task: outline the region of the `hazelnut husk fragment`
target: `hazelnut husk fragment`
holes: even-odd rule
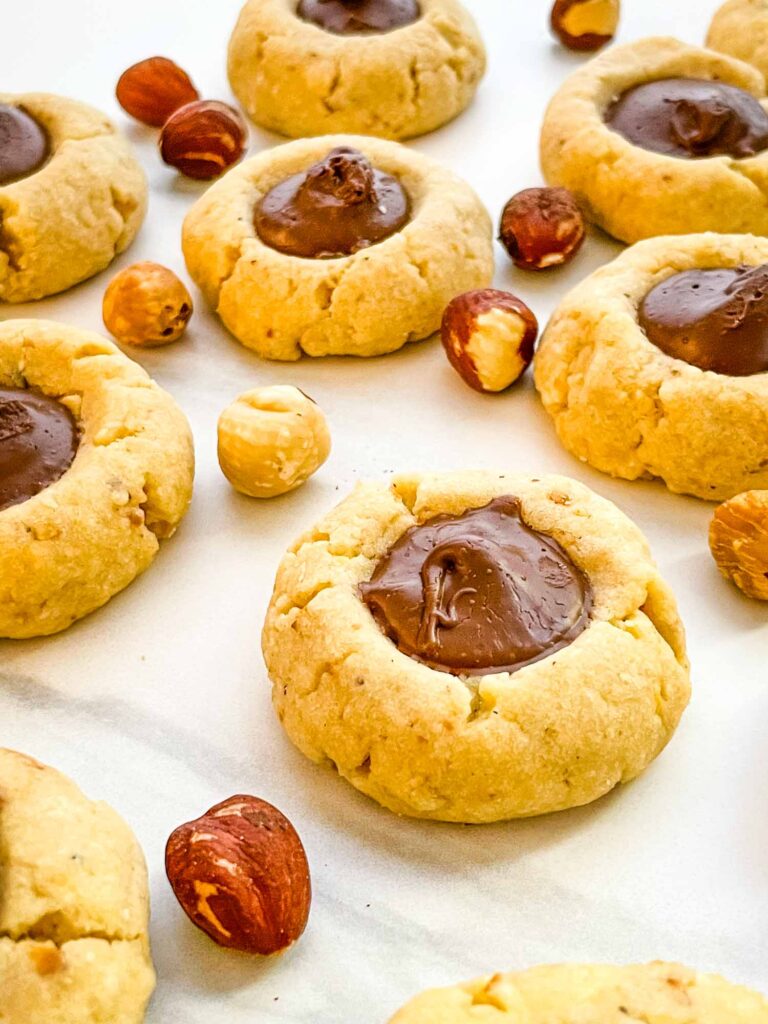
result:
[[[465,293],[454,298],[445,310],[441,327],[441,340],[450,363],[468,385],[478,391],[488,393],[502,392],[520,378],[532,360],[538,329],[536,317],[524,302],[510,293],[490,288]]]
[[[568,263],[576,254],[584,241],[586,231],[582,213],[572,193],[567,189],[559,187],[538,187],[524,190],[513,196],[505,206],[501,218],[499,239],[517,266],[527,270],[545,270]]]

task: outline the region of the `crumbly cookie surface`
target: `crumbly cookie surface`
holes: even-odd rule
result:
[[[188,422],[169,395],[150,379],[144,370],[99,335],[43,320],[8,320],[0,324],[0,384],[11,387],[32,387],[64,402],[80,425],[81,443],[70,469],[57,481],[28,500],[0,511],[0,637],[23,638],[57,632],[105,603],[151,564],[162,538],[171,536],[187,509],[191,496],[194,459]]]
[[[155,981],[149,950],[147,871],[141,851],[130,829],[108,805],[89,801],[71,781],[53,769],[11,750],[0,751],[0,1024],[140,1024]]]
[[[629,243],[654,236],[712,231],[768,235],[768,150],[746,159],[723,156],[685,160],[646,150],[629,142],[604,123],[604,113],[613,100],[631,87],[657,79],[677,77],[715,79],[740,88],[765,101],[765,78],[753,67],[714,51],[686,45],[672,38],[652,38],[610,48],[569,77],[549,104],[541,133],[541,164],[548,183],[568,187],[574,192],[588,217],[612,236]]]
[[[728,0],[716,11],[707,35],[707,46],[753,65],[765,76],[768,76],[768,3],[764,0]]]
[[[605,1024],[624,1024],[628,1021],[642,1021],[654,1024],[764,1024],[768,1021],[768,1001],[757,993],[733,984],[718,976],[701,973],[678,964],[655,962],[647,965],[618,966],[608,965],[558,965],[537,967],[526,971],[489,976],[458,986],[428,991],[416,997],[392,1018],[390,1024],[468,1024],[479,1021],[512,1022],[530,1024],[585,1024],[590,1021]]]
[[[0,301],[17,303],[38,299],[64,290],[100,272],[132,242],[143,220],[147,202],[146,177],[129,144],[104,114],[82,103],[51,94],[35,93],[13,95],[0,93],[0,103],[20,105],[48,131],[52,155],[37,172],[0,188]]]
[[[560,440],[575,456],[603,471],[627,479],[660,477],[671,490],[720,501],[748,489],[768,487],[768,373],[735,377],[704,371],[665,354],[648,340],[638,322],[638,305],[652,288],[675,273],[696,268],[730,267],[768,263],[768,240],[744,235],[709,234],[661,237],[640,242],[575,287],[559,305],[544,333],[534,360],[535,381],[545,408],[553,418]]]
[[[492,227],[488,213],[470,186],[436,161],[393,142],[357,136],[333,136],[292,142],[260,154],[233,170],[201,197],[185,218],[182,245],[189,272],[232,333],[247,347],[270,359],[293,360],[302,356],[346,355],[373,356],[391,352],[438,331],[444,307],[458,293],[490,284],[493,272]],[[257,236],[253,221],[256,204],[274,185],[308,167],[342,145],[361,150],[377,168],[399,177],[411,200],[412,216],[404,228],[382,241],[353,255],[334,259],[304,259],[271,249]]]
[[[642,534],[617,508],[578,483],[562,477],[531,478],[486,472],[462,472],[363,484],[291,547],[281,563],[263,633],[263,648],[277,713],[291,740],[313,761],[331,763],[357,788],[397,813],[436,820],[483,822],[540,814],[588,803],[641,773],[670,740],[690,696],[683,630],[673,596],[656,569]],[[505,494],[520,497],[524,522],[554,538],[591,581],[594,601],[589,627],[567,648],[514,674],[502,673],[466,678],[434,670],[406,656],[381,632],[357,591],[381,558],[409,527],[442,513],[459,514]]]
[[[295,0],[247,0],[229,45],[229,76],[233,91],[255,122],[271,130],[292,137],[348,132],[398,139],[425,134],[455,117],[469,104],[485,71],[485,50],[473,18],[458,0],[421,0],[422,16],[417,22],[391,32],[361,36],[337,36],[297,17]]]

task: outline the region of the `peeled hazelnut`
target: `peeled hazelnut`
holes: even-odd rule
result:
[[[116,96],[123,109],[130,115],[145,124],[160,128],[177,109],[199,98],[199,94],[186,72],[169,59],[157,56],[144,60],[130,67],[121,76],[116,87]]]
[[[284,951],[302,935],[308,919],[311,900],[311,882],[306,854],[298,834],[285,816],[271,804],[253,796],[237,795],[216,805],[199,818],[177,828],[168,839],[165,858],[167,876],[180,905],[192,922],[219,945],[249,953],[268,955]]]
[[[103,300],[103,319],[106,327],[119,342],[144,347],[157,347],[176,341],[181,337],[193,312],[192,299],[183,283],[170,269],[149,261],[134,264],[119,272],[106,289]]]
[[[444,313],[441,328],[441,339],[450,363],[470,386],[481,392],[498,392],[506,389],[522,375],[532,360],[538,329],[536,317],[524,303],[512,294],[494,289],[483,289],[462,294],[451,301]]]
[[[617,29],[620,15],[620,0],[556,0],[551,11],[551,27],[563,45],[575,51],[593,51],[599,49],[613,38]]]
[[[740,494],[720,505],[715,512],[709,531],[709,542],[713,557],[721,573],[750,597],[768,601],[768,490],[752,490]]]
[[[561,265],[572,259],[584,241],[585,231],[583,216],[572,194],[567,189],[558,187],[540,187],[523,190],[512,197],[503,210],[500,227],[500,240],[517,266],[527,270],[542,270]]]
[[[300,486],[325,462],[331,450],[331,439],[324,414],[312,400],[296,387],[275,385],[253,389],[242,394],[222,412],[218,424],[218,456],[222,471],[236,490],[253,497],[267,498],[283,494]]]
[[[163,125],[159,141],[162,160],[188,177],[200,180],[208,180],[220,175],[240,160],[247,146],[248,130],[242,115],[235,109],[227,104],[217,101],[198,101],[187,104],[176,111]]]

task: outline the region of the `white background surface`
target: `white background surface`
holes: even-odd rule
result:
[[[403,1001],[427,986],[546,961],[678,959],[768,991],[768,768],[766,760],[768,614],[719,580],[705,540],[711,506],[667,493],[661,485],[615,482],[573,461],[560,447],[529,381],[502,397],[476,396],[449,369],[438,343],[428,342],[384,359],[269,364],[234,343],[197,296],[198,309],[185,341],[139,359],[178,399],[193,424],[199,464],[195,498],[189,517],[147,574],[100,612],[54,639],[0,643],[0,743],[26,751],[72,775],[88,794],[110,801],[134,827],[148,857],[153,899],[152,938],[160,984],[147,1019],[153,1024],[240,1024],[246,1022],[383,1023]],[[689,634],[695,689],[693,703],[668,751],[639,781],[590,807],[540,820],[471,829],[400,820],[363,797],[329,771],[312,766],[288,744],[273,714],[258,639],[277,564],[286,545],[360,479],[402,469],[478,467],[570,473],[615,501],[646,530],[664,573],[675,587]],[[177,59],[206,96],[228,98],[224,49],[239,6],[238,0],[28,0],[3,4],[3,90],[51,90],[92,102],[114,116],[135,142],[152,184],[149,216],[141,235],[117,266],[148,257],[183,271],[179,237],[181,218],[204,187],[178,179],[155,155],[153,131],[131,124],[112,99],[117,76],[129,63],[158,52]],[[309,929],[297,947],[282,959],[264,962],[219,950],[184,918],[164,880],[162,848],[172,828],[235,792],[253,792],[279,805],[296,823],[311,859],[315,894]],[[536,141],[544,104],[566,74],[584,59],[559,50],[548,36],[546,0],[470,0],[489,47],[490,70],[473,108],[452,125],[412,145],[450,164],[476,187],[497,220],[503,201],[520,188],[540,183]],[[312,394],[328,413],[334,437],[333,456],[316,478],[296,494],[261,504],[232,493],[215,463],[215,423],[220,409],[239,392],[261,382],[293,382]],[[499,248],[497,282],[527,299],[543,322],[567,288],[620,250],[595,234],[571,268],[535,278],[513,269]],[[661,32],[701,42],[715,2],[625,0],[620,40]],[[4,307],[0,316],[39,315],[97,330],[108,272],[67,294],[25,307]],[[251,152],[276,142],[254,129]]]

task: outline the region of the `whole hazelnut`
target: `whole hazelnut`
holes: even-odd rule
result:
[[[169,268],[147,261],[134,264],[119,272],[108,285],[103,298],[103,319],[106,327],[119,342],[144,347],[157,347],[176,341],[181,337],[193,312],[192,299],[183,283]]]
[[[199,94],[186,72],[169,59],[158,56],[143,60],[127,69],[121,76],[116,87],[116,95],[120,104],[128,114],[147,125],[159,127],[179,108],[198,99]]]
[[[468,385],[481,392],[501,392],[520,378],[532,360],[538,329],[536,317],[523,301],[509,293],[491,288],[465,293],[453,299],[446,308],[441,324],[441,340],[450,362]]]
[[[717,508],[710,526],[709,537],[710,549],[720,572],[750,597],[768,601],[768,490],[751,490],[738,495],[723,503]]]
[[[570,49],[578,51],[596,51],[612,39],[617,30],[620,14],[620,0],[556,0],[552,8],[550,21],[552,29],[563,45]]]
[[[305,850],[297,833],[287,818],[271,804],[254,796],[236,795],[216,805],[199,818],[178,827],[167,840],[165,859],[167,876],[177,899],[190,920],[220,946],[254,954],[269,955],[286,950],[302,935],[308,919],[311,900],[311,881]]]
[[[189,103],[175,111],[163,125],[159,141],[161,157],[165,163],[175,168],[187,177],[200,180],[208,180],[220,175],[240,160],[247,146],[248,130],[242,115],[234,108],[222,102],[205,100]]]
[[[283,494],[300,486],[325,462],[331,450],[331,439],[325,417],[315,402],[296,387],[273,385],[250,390],[242,394],[223,411],[218,421],[218,457],[222,471],[236,490],[253,497],[268,498]]]
[[[570,190],[558,187],[538,187],[524,190],[513,196],[505,206],[501,218],[499,239],[517,266],[527,270],[543,270],[562,265],[571,260],[585,240],[584,218]]]

